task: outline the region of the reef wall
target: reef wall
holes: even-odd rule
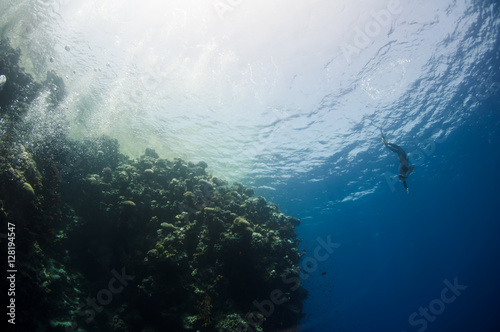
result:
[[[292,328],[298,325],[307,293],[300,283],[299,264],[303,253],[299,252],[295,229],[300,223],[298,219],[283,215],[278,208],[239,183],[230,184],[206,172],[206,163],[161,159],[152,149],[146,149],[144,155],[137,159],[131,159],[119,153],[118,141],[105,137],[82,141],[72,141],[61,135],[48,137],[43,149],[25,146],[22,139],[29,131],[22,119],[31,101],[43,90],[51,91],[46,97],[48,107],[65,98],[63,82],[51,72],[44,83],[36,83],[16,65],[19,55],[2,40],[0,74],[6,76],[0,96],[0,135],[0,204],[1,234],[12,226],[15,248],[15,328],[36,331],[278,331]],[[2,271],[8,271],[7,257],[2,255]],[[1,241],[2,252],[7,252],[7,241]],[[2,292],[10,287],[3,277]]]

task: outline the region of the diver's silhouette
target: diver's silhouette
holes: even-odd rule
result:
[[[402,182],[407,192],[409,193],[408,187],[406,183],[406,179],[411,173],[414,169],[414,167],[409,165],[409,161],[407,156],[404,150],[399,146],[395,144],[388,142],[384,136],[382,130],[381,130],[382,141],[385,146],[392,151],[398,154],[400,161],[401,165],[399,169],[400,174],[398,177]]]

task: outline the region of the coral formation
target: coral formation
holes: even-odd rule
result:
[[[77,141],[64,138],[64,144],[51,145],[42,153],[30,150],[13,137],[0,143],[0,220],[4,228],[7,223],[15,223],[19,280],[18,307],[18,325],[26,330],[53,331],[274,331],[296,326],[302,316],[302,305],[308,293],[300,286],[299,265],[303,253],[299,252],[295,229],[300,223],[298,219],[286,216],[262,197],[253,197],[254,191],[239,183],[231,184],[206,172],[207,163],[161,159],[153,149],[147,149],[140,158],[132,159],[120,154],[117,141],[106,137]],[[13,99],[24,92],[16,90],[16,84],[29,83],[29,77],[18,68],[0,68],[9,78],[5,84],[0,104],[3,114],[19,109]],[[275,300],[272,313],[262,309],[259,303]],[[51,73],[46,84],[63,84]],[[5,59],[15,62],[18,53],[12,50]],[[21,81],[11,81],[9,77],[19,77]],[[63,96],[55,94],[53,102]]]
[[[171,161],[144,156],[138,159],[124,161],[115,165],[111,181],[98,174],[87,174],[84,167],[74,171],[82,176],[65,177],[72,181],[60,185],[58,196],[63,197],[64,213],[54,232],[60,233],[63,257],[69,262],[73,271],[78,271],[88,282],[71,286],[76,289],[86,289],[91,295],[99,285],[105,285],[111,269],[124,265],[137,279],[136,285],[127,290],[117,305],[102,313],[100,320],[87,323],[77,313],[77,308],[66,302],[67,320],[96,331],[104,329],[98,324],[102,321],[117,319],[116,312],[120,311],[120,324],[133,331],[148,328],[152,331],[161,330],[162,324],[167,324],[177,330],[199,330],[228,331],[230,325],[237,321],[245,326],[253,323],[245,315],[258,311],[252,302],[265,300],[274,289],[282,289],[287,299],[272,315],[253,328],[274,329],[290,326],[298,322],[305,290],[293,291],[282,280],[283,276],[297,275],[301,256],[294,230],[299,220],[284,215],[262,197],[254,198],[247,195],[250,191],[240,184],[230,185],[220,180],[216,184],[200,165],[179,160]],[[40,282],[41,292],[49,292],[55,280],[55,269],[46,269]],[[33,188],[20,176],[18,182],[23,186],[18,195],[35,195]],[[143,175],[145,162],[152,162],[156,170],[148,180]],[[0,179],[12,178],[11,165],[6,164]],[[40,207],[35,213],[44,221],[49,210]],[[43,256],[45,242],[37,244],[38,257]],[[95,154],[85,149],[89,154],[82,157],[87,161]],[[43,184],[50,187],[57,178]],[[66,273],[59,271],[57,278]],[[123,172],[126,184],[120,176]]]

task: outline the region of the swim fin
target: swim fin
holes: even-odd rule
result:
[[[381,134],[382,138],[382,143],[387,146],[388,143],[386,139],[383,134],[382,129],[380,129]]]

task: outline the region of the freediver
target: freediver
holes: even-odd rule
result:
[[[399,170],[400,174],[398,177],[402,182],[408,194],[409,190],[407,185],[406,180],[414,169],[414,167],[409,165],[409,161],[407,156],[404,150],[399,146],[395,144],[388,142],[384,136],[382,131],[380,128],[383,143],[387,148],[396,153],[397,153],[401,164]]]

